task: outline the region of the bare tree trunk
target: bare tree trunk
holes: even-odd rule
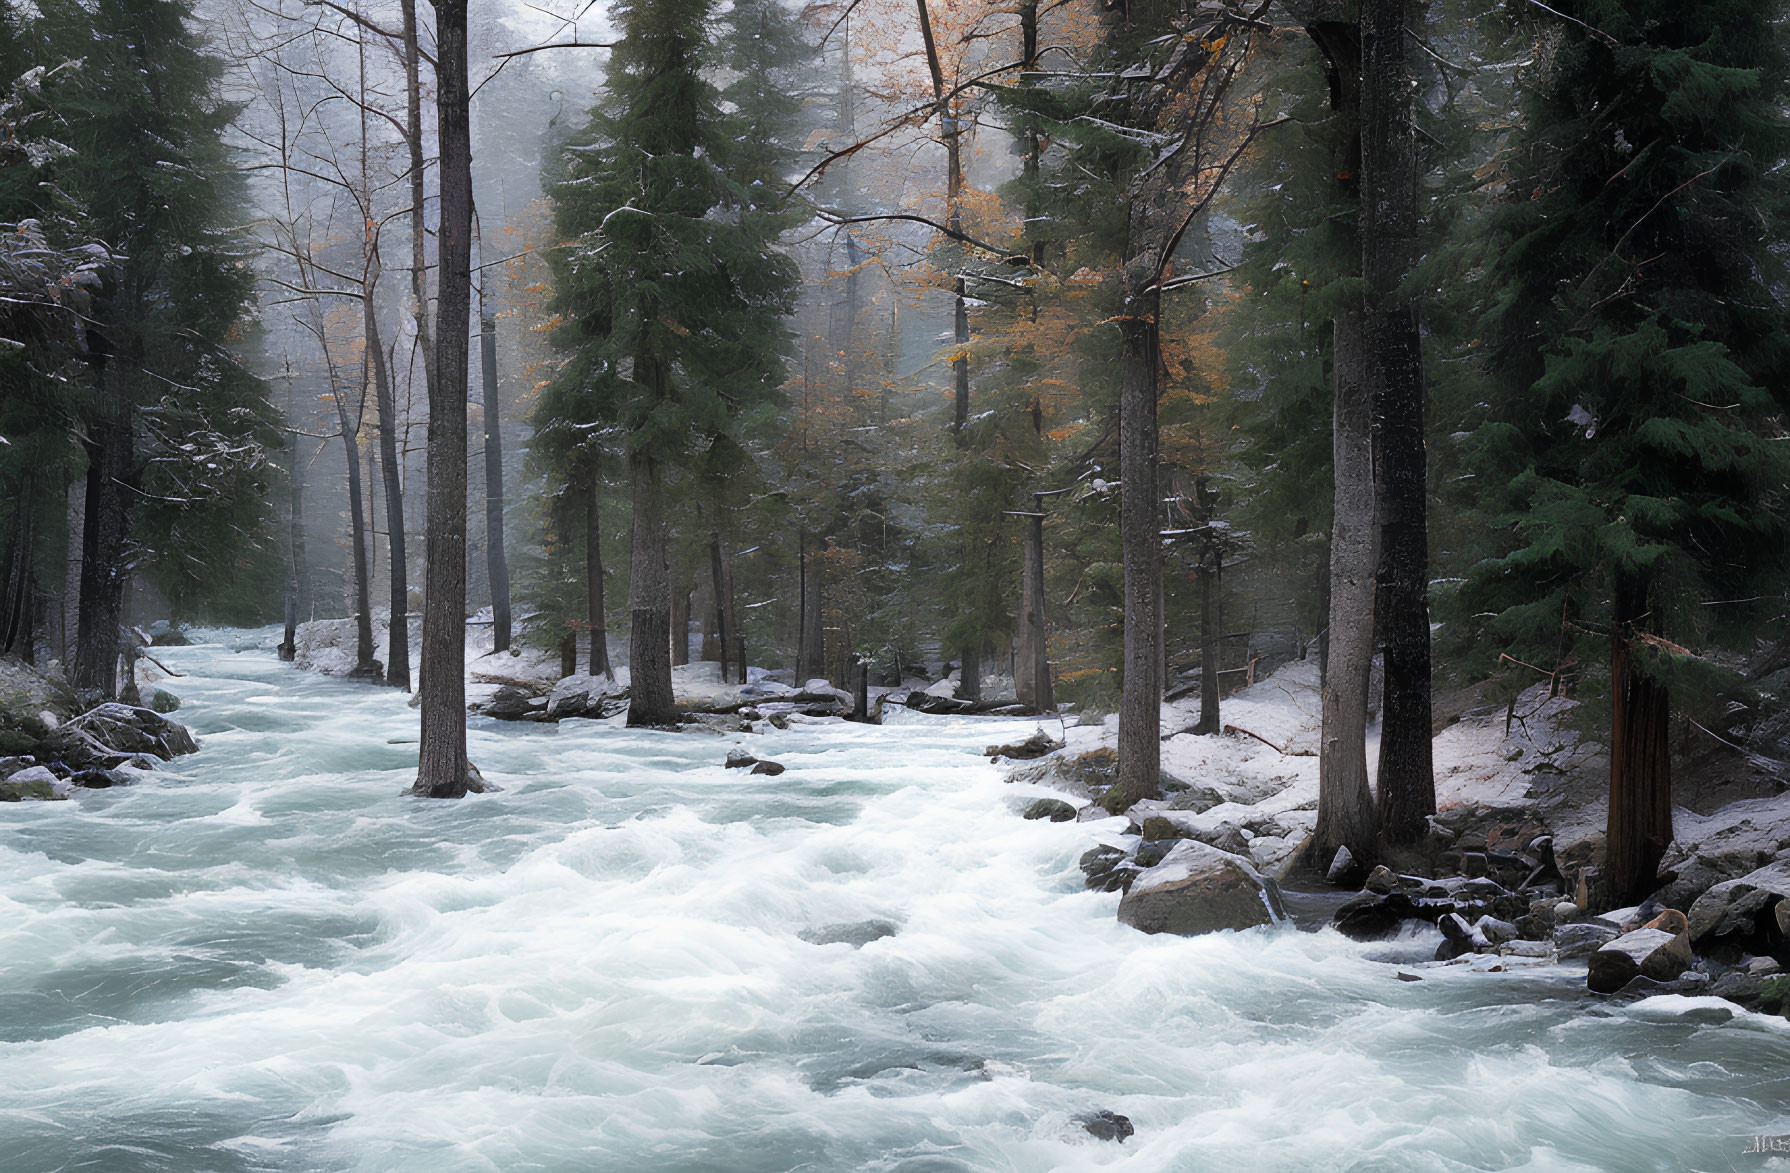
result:
[[[674,588],[671,592],[671,601],[669,643],[670,662],[673,667],[689,663],[690,590]]]
[[[387,684],[409,692],[411,679],[409,654],[407,560],[396,407],[387,363],[373,306],[378,264],[376,251],[371,257],[372,277],[363,284],[364,327],[367,352],[370,358],[379,416],[379,462],[383,482],[388,545],[388,602],[390,617],[384,679]]]
[[[1201,714],[1194,732],[1201,734],[1218,734],[1222,728],[1220,705],[1220,673],[1222,653],[1222,618],[1218,613],[1215,596],[1221,569],[1222,554],[1215,549],[1202,556],[1199,577],[1201,616]]]
[[[486,552],[487,574],[492,603],[494,652],[509,649],[512,636],[512,614],[507,558],[504,543],[504,480],[500,393],[498,380],[495,311],[486,293],[486,279],[482,269],[479,283],[485,504]],[[484,264],[481,235],[480,262]]]
[[[799,643],[800,655],[796,682],[799,687],[809,679],[824,677],[826,673],[824,649],[823,599],[821,566],[816,553],[809,544],[805,533],[802,538],[802,629]]]
[[[586,556],[587,618],[590,631],[589,673],[613,680],[614,674],[607,647],[605,580],[601,548],[601,524],[600,507],[601,481],[592,462],[585,485],[586,507]]]
[[[429,388],[425,599],[421,675],[421,738],[418,776],[411,793],[426,797],[457,798],[487,788],[467,758],[464,665],[465,651],[468,349],[470,320],[471,157],[467,71],[467,0],[437,0],[438,111],[441,175],[439,328],[435,378]]]
[[[631,727],[672,725],[677,717],[671,676],[671,588],[668,569],[660,467],[655,458],[637,450],[628,455],[633,504],[629,602],[631,623],[630,704],[627,724]]]
[[[298,615],[302,606],[301,594],[305,572],[304,554],[303,505],[304,467],[300,451],[300,440],[296,425],[290,368],[288,363],[287,380],[287,418],[291,451],[289,491],[289,519],[288,542],[291,571],[285,603],[284,638],[278,649],[279,659],[292,662],[296,656],[295,634]]]
[[[1645,589],[1630,581],[1617,585],[1618,622],[1611,653],[1612,689],[1611,765],[1604,866],[1598,891],[1599,902],[1614,907],[1640,902],[1656,888],[1658,865],[1673,837],[1671,760],[1669,740],[1670,696],[1666,687],[1635,666],[1632,649],[1636,629],[1649,611]]]
[[[1408,0],[1364,0],[1362,7],[1362,163],[1361,235],[1364,287],[1363,327],[1367,388],[1378,414],[1381,462],[1380,613],[1385,639],[1384,703],[1378,773],[1381,834],[1390,843],[1408,843],[1422,836],[1436,807],[1432,758],[1431,659],[1428,600],[1427,475],[1424,428],[1425,386],[1416,310],[1405,287],[1417,256],[1417,168],[1410,71],[1407,58]]]
[[[1021,704],[1037,714],[1054,710],[1054,691],[1048,657],[1044,583],[1042,498],[1034,497],[1038,508],[1025,517],[1026,533],[1023,554],[1020,635],[1015,668],[1016,695]]]
[[[711,565],[716,603],[715,625],[718,638],[722,683],[746,683],[746,668],[743,651],[743,642],[738,633],[733,592],[731,557],[724,550],[720,535],[716,534],[711,543]],[[732,670],[737,666],[737,678]]]
[[[1123,672],[1118,744],[1118,779],[1107,805],[1115,811],[1143,799],[1160,797],[1160,744],[1163,656],[1161,560],[1158,517],[1157,406],[1160,365],[1159,296],[1152,292],[1130,295],[1121,327],[1122,361],[1119,415],[1119,452],[1121,491],[1120,529],[1123,571]]]
[[[560,642],[559,648],[560,662],[560,675],[562,679],[576,674],[578,665],[577,650],[577,639],[575,630],[568,630]]]
[[[88,428],[87,453],[88,463],[76,654],[71,680],[77,688],[96,689],[111,698],[118,688],[117,669],[128,569],[129,489],[135,484],[134,461],[135,395],[133,381],[125,366],[132,361],[120,310],[109,315],[118,342],[102,373],[98,412]]]
[[[413,310],[418,347],[423,357],[426,386],[432,395],[435,378],[435,344],[430,320],[427,280],[425,160],[423,150],[424,131],[422,117],[418,32],[415,0],[401,0],[404,69],[406,92],[406,143],[409,155],[409,179],[412,203],[410,219],[412,248],[411,271]]]
[[[356,665],[350,675],[356,678],[378,678],[383,670],[374,656],[374,642],[370,613],[370,587],[368,542],[360,457],[356,437],[359,428],[349,417],[345,389],[338,384],[334,389],[340,436],[343,443],[348,481],[351,550],[350,554],[355,604],[356,634]]]
[[[1334,341],[1334,517],[1330,538],[1329,634],[1321,697],[1322,727],[1319,760],[1319,807],[1310,860],[1316,867],[1328,867],[1339,846],[1346,846],[1360,863],[1374,857],[1377,827],[1368,778],[1365,746],[1368,690],[1373,648],[1376,561],[1370,400],[1360,382],[1362,359],[1359,315],[1349,314],[1336,318]]]

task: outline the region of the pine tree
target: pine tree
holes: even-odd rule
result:
[[[670,671],[671,590],[664,505],[667,473],[719,442],[727,442],[777,401],[788,334],[781,319],[791,309],[797,274],[792,263],[774,247],[783,226],[781,210],[764,203],[729,169],[743,138],[709,79],[711,0],[630,1],[616,5],[613,16],[620,33],[601,101],[583,135],[569,146],[566,177],[553,188],[559,227],[573,242],[555,261],[556,295],[563,320],[555,339],[573,352],[554,380],[558,388],[586,391],[594,418],[624,429],[632,499],[630,724],[659,726],[675,720]]]
[[[1485,647],[1545,669],[1608,657],[1611,782],[1604,899],[1620,904],[1647,894],[1672,831],[1668,726],[1673,707],[1713,693],[1708,666],[1684,649],[1722,634],[1705,602],[1753,596],[1784,567],[1786,528],[1779,497],[1790,466],[1774,436],[1790,377],[1790,339],[1779,302],[1784,266],[1768,242],[1787,211],[1782,173],[1790,136],[1780,114],[1787,77],[1774,4],[1751,0],[1682,5],[1661,0],[1581,0],[1559,6],[1571,22],[1550,25],[1503,203],[1475,231],[1484,268],[1482,336],[1498,392],[1472,421],[1471,460],[1480,488],[1478,516],[1501,547],[1471,570],[1468,611],[1494,613],[1475,628]]]

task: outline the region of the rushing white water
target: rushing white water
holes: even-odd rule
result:
[[[1790,1030],[1706,999],[1593,1004],[1571,970],[1486,974],[1434,968],[1412,984],[1331,931],[1260,930],[1186,940],[1146,937],[1114,922],[1115,895],[1085,892],[1076,863],[1091,829],[1014,817],[1029,792],[1002,783],[979,749],[1029,728],[1016,722],[916,718],[881,728],[809,725],[759,738],[632,732],[606,725],[505,726],[474,720],[471,755],[505,793],[443,804],[398,797],[413,775],[417,720],[400,694],[292,671],[259,633],[168,653],[202,750],[132,787],[0,808],[0,1170],[760,1170],[1651,1169],[1767,1167],[1741,1154],[1750,1134],[1790,1133]],[[1092,1140],[1073,1118],[1100,1107],[1130,1116],[1138,1133],[1122,1145]],[[775,779],[721,768],[729,744],[743,742],[790,767]],[[861,946],[804,939],[871,920],[897,930]]]

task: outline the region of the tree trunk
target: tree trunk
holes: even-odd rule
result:
[[[731,558],[725,551],[718,533],[711,542],[711,566],[716,604],[715,625],[718,638],[722,682],[745,684],[746,680],[743,644],[738,632],[733,593]],[[736,645],[741,649],[736,655]]]
[[[1034,498],[1041,508],[1025,518],[1026,532],[1022,573],[1020,638],[1015,670],[1017,696],[1021,704],[1034,713],[1045,713],[1054,709],[1054,692],[1048,656],[1045,604],[1041,498]]]
[[[559,648],[560,664],[560,675],[562,679],[576,674],[578,666],[576,631],[569,630],[562,638]]]
[[[283,661],[292,662],[296,655],[295,632],[297,620],[297,602],[295,593],[290,591],[284,597],[284,620],[283,639],[277,650],[278,658]]]
[[[1158,377],[1160,369],[1159,296],[1149,292],[1131,294],[1120,327],[1122,342],[1119,439],[1121,493],[1120,526],[1123,572],[1123,671],[1118,744],[1118,780],[1108,809],[1119,810],[1143,799],[1160,797],[1160,741],[1163,656],[1161,559],[1158,517]]]
[[[586,479],[586,555],[587,619],[590,630],[589,674],[593,676],[601,675],[611,680],[615,677],[607,646],[605,580],[601,549],[600,479],[593,466]]]
[[[379,459],[385,498],[385,516],[388,540],[389,584],[388,602],[390,617],[384,679],[387,684],[409,692],[411,680],[407,615],[408,599],[405,529],[395,399],[374,309],[378,264],[376,251],[371,258],[371,277],[363,285],[364,326],[366,350],[370,358],[379,417]]]
[[[1368,691],[1373,649],[1376,561],[1370,400],[1361,384],[1361,317],[1350,313],[1336,318],[1333,349],[1334,427],[1334,518],[1330,537],[1329,633],[1321,696],[1322,727],[1319,760],[1319,807],[1310,860],[1314,866],[1327,869],[1338,847],[1346,845],[1359,862],[1373,859],[1376,836],[1375,813],[1368,781],[1365,745]]]
[[[356,633],[356,665],[350,674],[354,678],[379,678],[382,669],[374,657],[374,641],[371,623],[368,541],[359,451],[356,441],[357,428],[349,416],[344,389],[338,386],[335,391],[340,436],[343,443],[348,480],[351,550],[350,555],[355,605]]]
[[[126,564],[129,520],[128,488],[134,484],[135,387],[125,367],[130,354],[114,352],[102,374],[98,413],[89,426],[86,446],[88,458],[76,654],[71,681],[77,688],[96,689],[110,698],[118,688],[117,665],[129,569]]]
[[[629,604],[631,621],[630,705],[627,724],[631,727],[672,725],[676,720],[671,669],[671,589],[668,570],[659,463],[647,453],[635,451],[628,454],[633,503]]]
[[[1222,565],[1222,552],[1212,548],[1202,556],[1199,574],[1201,617],[1201,716],[1194,732],[1204,735],[1215,735],[1221,732],[1222,724],[1220,709],[1220,673],[1222,653],[1222,618],[1217,609],[1215,597]]]
[[[425,171],[418,37],[415,0],[401,0],[403,49],[406,95],[406,141],[409,157],[409,180],[412,203],[410,218],[412,251],[411,266],[413,309],[418,348],[423,357],[426,387],[432,395],[435,378],[435,344],[430,319],[427,286]]]
[[[982,698],[981,687],[982,668],[980,647],[973,642],[963,647],[958,692],[959,698],[979,704]]]
[[[512,636],[512,617],[509,579],[504,541],[504,479],[500,396],[497,371],[496,331],[494,309],[485,293],[485,277],[480,278],[480,324],[485,492],[486,562],[492,605],[494,651],[508,651]]]
[[[851,686],[853,694],[853,705],[852,720],[863,723],[876,723],[871,713],[868,694],[868,661],[855,654],[851,659]]]
[[[1645,592],[1627,584],[1618,588],[1619,621],[1611,654],[1612,688],[1611,764],[1604,867],[1601,878],[1601,902],[1613,908],[1642,901],[1658,887],[1657,867],[1673,836],[1669,732],[1670,700],[1667,688],[1634,663],[1633,644],[1635,626],[1647,612]]]
[[[289,435],[291,458],[289,493],[288,545],[291,570],[285,606],[285,624],[283,641],[278,650],[279,658],[291,662],[296,656],[295,634],[298,615],[302,610],[305,570],[303,516],[304,465],[300,453],[300,441],[294,416],[294,401],[289,364],[287,378],[287,420],[292,429]]]
[[[826,676],[822,606],[823,601],[821,567],[805,533],[802,537],[802,565],[801,580],[802,602],[801,617],[802,625],[799,643],[799,658],[796,684],[800,688],[807,680]]]
[[[1378,775],[1381,834],[1390,843],[1409,843],[1422,836],[1436,807],[1431,746],[1431,658],[1428,603],[1427,476],[1424,428],[1425,390],[1417,315],[1406,287],[1417,256],[1417,168],[1410,71],[1407,59],[1409,0],[1364,0],[1361,7],[1362,63],[1361,235],[1364,287],[1363,332],[1367,383],[1379,421],[1381,466],[1379,607],[1385,639],[1384,701]]]
[[[425,599],[421,675],[421,738],[418,777],[411,792],[424,797],[457,798],[486,788],[467,758],[464,680],[466,571],[468,345],[470,329],[470,247],[472,200],[467,52],[467,0],[437,0],[438,109],[440,170],[439,295],[436,371],[429,390]]]

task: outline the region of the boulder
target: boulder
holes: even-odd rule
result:
[[[1588,988],[1597,993],[1614,993],[1639,976],[1662,982],[1671,982],[1694,965],[1688,934],[1670,932],[1665,929],[1644,927],[1619,936],[1591,954],[1587,979]]]
[[[149,707],[158,714],[167,714],[176,711],[180,708],[181,702],[178,696],[158,687],[152,694]]]
[[[70,777],[69,782],[75,787],[87,789],[107,789],[118,786],[129,786],[134,781],[131,775],[122,770],[112,769],[89,768],[77,772]]]
[[[1046,819],[1053,822],[1067,822],[1076,820],[1077,810],[1073,805],[1055,798],[1039,798],[1027,806],[1023,813],[1023,818],[1030,820]]]
[[[1118,920],[1145,933],[1170,933],[1187,936],[1227,929],[1241,929],[1280,922],[1286,917],[1277,887],[1259,874],[1247,859],[1193,839],[1177,843],[1159,863],[1138,875],[1119,905]]]
[[[1566,960],[1581,957],[1587,957],[1619,936],[1616,930],[1596,922],[1577,922],[1558,925],[1554,931],[1553,938],[1560,960]]]
[[[169,760],[175,756],[197,752],[198,746],[189,731],[183,726],[150,709],[110,701],[64,723],[45,742],[49,750],[71,768],[112,768],[141,759],[154,758]]]
[[[725,760],[725,767],[730,769],[751,767],[759,763],[759,759],[742,749],[736,748],[729,750]]]
[[[540,720],[545,716],[548,698],[540,693],[518,685],[505,685],[500,687],[482,707],[482,713],[496,719],[511,721]]]
[[[1086,887],[1091,890],[1110,892],[1127,890],[1141,870],[1131,859],[1124,849],[1110,845],[1100,845],[1085,851],[1079,860],[1079,868],[1084,873]]]
[[[1691,939],[1700,942],[1723,938],[1745,939],[1769,928],[1777,928],[1776,909],[1790,894],[1790,861],[1768,864],[1739,878],[1716,884],[1693,903],[1688,914],[1688,932]]]
[[[49,801],[67,798],[71,785],[58,778],[45,766],[33,766],[13,774],[0,784],[0,802],[39,801]]]
[[[1122,1142],[1135,1134],[1135,1129],[1129,1118],[1104,1109],[1079,1115],[1076,1120],[1088,1134],[1099,1140]]]
[[[546,720],[555,721],[569,717],[608,718],[626,710],[627,687],[605,677],[575,674],[559,680],[548,695],[544,716]]]
[[[1065,747],[1063,742],[1052,738],[1042,729],[1038,729],[1029,737],[1022,742],[987,747],[984,751],[984,756],[1006,758],[1012,760],[1032,760]]]
[[[759,760],[752,766],[751,774],[773,776],[780,775],[786,771],[786,767],[773,761]]]
[[[1352,886],[1362,880],[1364,870],[1346,845],[1339,845],[1326,874],[1326,882],[1336,886]]]

